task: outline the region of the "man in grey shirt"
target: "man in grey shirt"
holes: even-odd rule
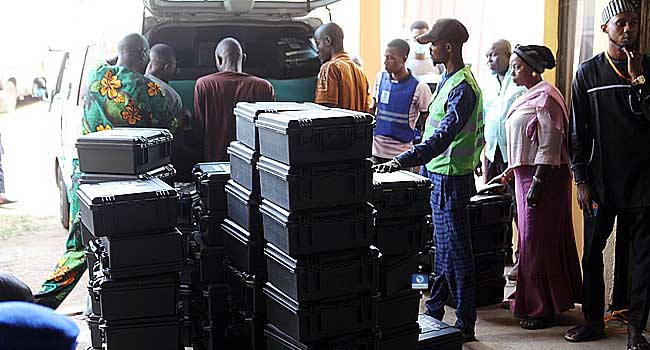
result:
[[[167,108],[171,115],[180,119],[184,114],[181,97],[168,83],[172,78],[176,71],[176,58],[175,53],[172,48],[165,44],[157,44],[150,48],[150,61],[146,69],[145,76],[149,78],[159,85],[164,93],[167,100]]]

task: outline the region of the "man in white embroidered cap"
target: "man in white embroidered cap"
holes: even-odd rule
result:
[[[565,337],[568,342],[580,342],[594,340],[604,336],[604,303],[603,251],[616,219],[619,231],[622,227],[633,244],[635,257],[629,308],[629,316],[627,350],[650,350],[650,346],[641,333],[647,323],[650,292],[650,279],[646,276],[650,268],[650,151],[650,91],[647,80],[650,72],[650,56],[638,53],[639,23],[639,14],[635,3],[630,0],[611,0],[602,12],[602,31],[608,36],[609,44],[607,50],[581,64],[574,79],[572,91],[572,113],[570,127],[570,141],[571,165],[578,190],[577,195],[578,202],[584,214],[584,253],[582,261],[584,286],[583,313],[586,322],[566,331]]]

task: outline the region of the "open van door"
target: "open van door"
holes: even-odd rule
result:
[[[235,15],[248,18],[255,17],[261,17],[269,19],[269,17],[288,18],[304,17],[313,10],[340,1],[338,0],[145,0],[145,5],[155,17],[166,17],[183,16],[199,18],[208,16],[221,17],[227,16],[231,18]]]

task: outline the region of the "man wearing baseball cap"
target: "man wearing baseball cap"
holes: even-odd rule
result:
[[[469,68],[465,66],[462,55],[462,45],[470,38],[464,24],[455,19],[439,19],[429,32],[418,37],[417,41],[423,44],[431,43],[430,51],[434,64],[444,64],[447,72],[439,85],[430,105],[422,142],[387,162],[376,166],[377,172],[391,172],[420,165],[426,165],[424,172],[433,182],[433,190],[430,201],[434,217],[436,253],[434,271],[436,276],[431,292],[431,298],[426,301],[427,314],[439,320],[443,319],[445,303],[450,293],[456,302],[456,327],[462,330],[465,341],[475,340],[474,329],[476,321],[474,267],[467,209],[470,199],[476,192],[473,173],[480,165],[480,155],[483,144],[483,117],[481,92],[475,79]]]
[[[584,254],[582,259],[584,286],[583,311],[585,322],[567,331],[565,337],[568,342],[580,342],[594,340],[604,336],[604,301],[603,251],[616,219],[618,227],[627,231],[625,236],[633,240],[635,255],[629,314],[627,350],[650,350],[650,346],[643,336],[642,331],[647,323],[650,292],[650,279],[646,276],[650,268],[650,151],[650,87],[646,81],[650,76],[650,56],[638,53],[639,23],[639,14],[635,3],[630,0],[611,0],[602,12],[602,31],[609,36],[609,44],[607,50],[581,64],[574,79],[572,91],[572,116],[570,126],[570,151],[578,202],[584,214]],[[628,241],[616,243],[627,245]]]

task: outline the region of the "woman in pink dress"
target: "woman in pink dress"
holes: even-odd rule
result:
[[[571,203],[571,179],[567,146],[569,116],[563,96],[557,88],[541,79],[541,75],[545,69],[552,69],[556,64],[552,53],[546,46],[516,46],[510,62],[513,80],[518,86],[525,86],[527,90],[511,107],[506,124],[508,147],[509,168],[490,182],[505,184],[515,178],[518,215],[519,243],[519,272],[516,292],[511,296],[510,309],[515,317],[523,319],[520,324],[523,329],[542,329],[551,326],[559,314],[572,308],[582,295],[582,288],[580,268],[572,224]]]

